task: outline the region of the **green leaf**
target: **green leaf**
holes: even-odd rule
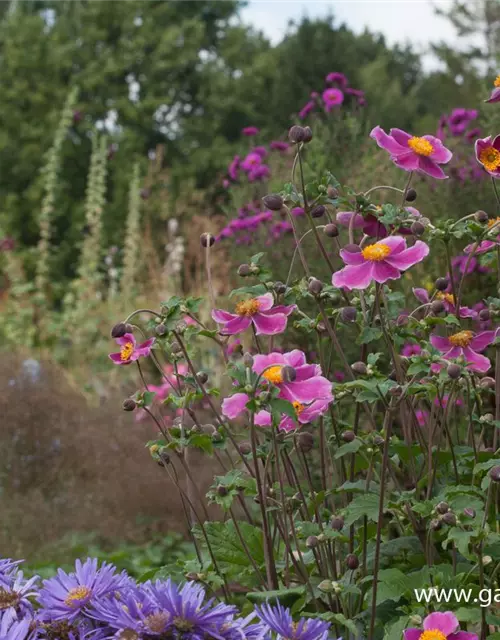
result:
[[[292,403],[286,400],[277,398],[278,399],[274,399],[269,403],[272,409],[280,414],[284,414],[296,420],[297,415]]]
[[[399,618],[393,622],[385,626],[385,628],[383,640],[401,640],[403,637],[403,632],[407,627],[409,623],[409,616],[404,616]]]
[[[349,526],[365,515],[371,521],[378,522],[379,502],[379,496],[376,494],[367,493],[367,494],[356,496],[352,502],[348,506],[345,511],[345,524]]]
[[[360,439],[356,438],[356,439],[341,446],[339,448],[334,455],[334,459],[339,459],[348,454],[356,452],[362,447],[363,443]]]
[[[410,576],[406,575],[401,570],[394,568],[379,571],[379,582],[377,590],[377,606],[387,600],[391,600],[397,603],[404,595],[404,594],[412,588]]]
[[[368,326],[363,328],[358,337],[357,342],[359,344],[368,344],[375,341],[380,339],[382,337],[383,333],[381,329],[374,327],[370,327]]]
[[[290,607],[300,598],[305,594],[305,586],[302,587],[286,588],[276,590],[255,592],[247,593],[246,597],[251,602],[255,604],[263,604],[267,602],[274,604],[278,603],[286,607]]]

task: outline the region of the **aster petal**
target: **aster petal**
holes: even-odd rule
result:
[[[343,269],[333,274],[332,279],[332,284],[337,287],[345,287],[349,289],[364,289],[368,287],[373,280],[372,266],[373,262],[367,261],[359,265],[348,265]]]
[[[418,161],[418,170],[436,179],[445,179],[448,177],[441,168],[431,157],[419,156]]]
[[[272,307],[274,303],[274,298],[273,293],[269,292],[265,294],[257,297],[256,298],[259,304],[259,311],[269,311]]]
[[[240,333],[244,331],[250,327],[252,319],[248,316],[237,316],[236,318],[228,322],[219,330],[222,335],[234,335]]]
[[[340,249],[340,255],[342,259],[346,265],[360,265],[366,262],[364,257],[363,257],[361,249],[359,251],[351,250],[347,248]],[[353,248],[358,245],[347,245]]]
[[[417,241],[413,246],[395,255],[391,253],[384,261],[401,270],[405,270],[423,260],[429,254],[429,248],[427,244],[421,241]]]
[[[237,393],[224,399],[222,403],[222,414],[231,419],[234,419],[246,410],[246,405],[249,400],[249,396],[244,393]]]
[[[254,417],[254,421],[256,425],[265,427],[270,426],[271,426],[272,422],[271,414],[267,411],[266,410],[262,410],[258,412],[257,412]]]
[[[470,364],[469,368],[474,371],[485,373],[489,370],[491,366],[491,362],[487,357],[480,354],[475,351],[470,347],[466,347],[462,350],[465,358],[468,364]]]
[[[407,145],[403,146],[397,141],[393,135],[394,132],[400,130],[391,129],[389,136],[380,126],[376,126],[370,133],[370,137],[376,141],[379,147],[386,150],[392,155],[397,156],[405,153],[408,149]]]
[[[429,295],[426,289],[420,288],[413,288],[412,290],[417,300],[423,304],[425,304],[429,303],[430,299]]]
[[[378,262],[374,262],[373,265],[372,272],[374,280],[379,283],[382,284],[389,280],[393,279],[397,279],[401,277],[401,273],[398,268],[394,267],[389,262],[383,261]]]
[[[410,629],[406,629],[404,632],[404,640],[419,640],[419,639],[422,634],[422,629],[411,628]]]
[[[283,354],[277,352],[273,352],[267,355],[261,354],[257,354],[252,358],[254,359],[253,370],[256,374],[260,374],[268,367],[275,365],[283,365],[287,364],[285,357]]]
[[[431,334],[430,339],[431,344],[437,349],[442,352],[446,352],[450,350],[450,343],[447,337],[442,336],[435,334]]]
[[[446,636],[447,636],[455,632],[459,626],[459,622],[455,615],[451,612],[437,612],[429,614],[424,620],[423,625],[424,630],[431,630],[435,629],[441,631]]]
[[[287,323],[287,317],[282,314],[265,315],[257,313],[252,318],[258,335],[275,335],[281,333],[286,329]]]
[[[364,219],[362,215],[358,213],[347,211],[337,212],[336,218],[336,222],[344,226],[350,227],[352,218],[354,217],[354,220],[352,224],[353,228],[362,228],[364,224]]]
[[[474,336],[469,346],[475,351],[481,352],[485,349],[494,341],[495,337],[495,331],[484,331]]]
[[[213,309],[211,315],[213,319],[216,323],[224,324],[240,316],[221,309]]]
[[[419,169],[419,156],[410,150],[401,155],[392,158],[394,163],[399,167],[407,171],[415,171]]]

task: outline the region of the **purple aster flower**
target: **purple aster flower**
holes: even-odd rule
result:
[[[257,146],[252,149],[253,153],[257,153],[261,158],[265,158],[268,154],[268,153],[267,149],[263,146]]]
[[[288,150],[290,146],[287,142],[274,140],[275,141],[271,141],[270,146],[271,149],[277,151],[284,152]]]
[[[486,331],[476,334],[472,331],[467,330],[463,330],[450,336],[442,336],[435,334],[431,334],[430,339],[431,344],[437,349],[443,353],[445,358],[449,360],[463,357],[467,363],[467,367],[472,371],[484,373],[488,371],[491,365],[490,360],[479,353],[483,351],[495,340],[496,331]]]
[[[491,136],[481,139],[476,140],[475,145],[475,152],[477,161],[481,164],[488,174],[495,178],[500,178],[500,135],[498,135],[492,140]]]
[[[423,621],[423,632],[421,629],[411,628],[404,631],[404,640],[478,640],[478,636],[472,633],[460,631],[458,618],[451,612],[435,612],[427,616]]]
[[[429,247],[423,241],[418,241],[411,247],[407,248],[405,239],[399,236],[389,236],[382,241],[369,245],[362,249],[356,245],[351,245],[341,250],[340,255],[347,266],[332,275],[332,281],[333,285],[340,288],[355,289],[365,289],[374,281],[382,284],[389,280],[401,278],[401,273],[424,259],[429,254]]]
[[[260,130],[257,127],[251,126],[242,129],[242,134],[247,137],[253,137],[259,134]]]
[[[342,104],[344,100],[344,96],[343,92],[339,89],[333,88],[328,88],[323,92],[322,97],[325,107],[326,111],[328,112],[333,109],[333,108]]]
[[[104,563],[99,569],[97,559],[89,559],[82,564],[80,560],[76,560],[74,572],[68,574],[59,568],[56,577],[44,580],[43,587],[40,592],[39,601],[42,608],[51,620],[67,620],[71,622],[77,617],[79,613],[88,611],[99,599],[106,595],[114,592],[126,585],[129,579],[124,572],[117,574],[114,566]]]
[[[127,333],[121,337],[116,339],[116,343],[121,346],[120,352],[109,354],[109,358],[116,364],[121,365],[127,365],[139,359],[139,357],[146,357],[150,355],[151,349],[155,341],[154,337],[149,339],[138,345],[133,334]]]
[[[39,578],[35,576],[25,581],[22,571],[17,570],[18,563],[13,563],[7,559],[4,566],[5,568],[3,575],[0,575],[0,620],[6,620],[6,625],[14,620],[22,618],[32,613],[33,608],[29,600],[30,597],[37,595],[35,586]]]
[[[262,162],[262,158],[259,154],[252,151],[248,154],[241,163],[240,167],[247,173],[259,166]]]
[[[452,152],[444,146],[438,138],[428,135],[421,137],[416,137],[394,127],[387,135],[378,125],[371,131],[370,136],[377,142],[378,146],[389,152],[392,160],[397,166],[407,171],[417,171],[438,179],[443,179],[447,177],[438,165],[448,163],[452,157]]]
[[[265,604],[260,607],[256,607],[255,610],[260,619],[267,625],[270,631],[275,633],[278,640],[327,640],[330,623],[318,619],[310,618],[302,618],[297,622],[293,621],[290,610],[283,607],[278,603],[276,606]]]
[[[0,636],[1,640],[30,640],[35,637],[30,627],[32,620],[28,617],[21,620],[15,620],[5,617],[0,620]]]
[[[269,165],[261,164],[250,170],[248,174],[248,178],[250,182],[262,181],[270,177],[270,170]]]
[[[274,298],[272,293],[267,293],[261,296],[240,302],[236,305],[235,314],[219,309],[212,310],[212,318],[219,324],[223,325],[220,331],[221,335],[234,335],[243,332],[253,324],[258,335],[275,335],[284,331],[287,325],[287,317],[296,309],[296,305],[285,306],[281,305],[274,306]]]
[[[500,74],[495,80],[493,84],[495,86],[494,87],[490,95],[490,96],[485,102],[489,103],[493,103],[500,102]]]
[[[343,73],[337,72],[331,72],[326,76],[325,81],[330,84],[336,84],[343,88],[347,86],[348,82],[347,77]]]
[[[314,110],[316,106],[316,102],[314,100],[310,100],[305,104],[299,112],[298,115],[299,119],[304,119]]]

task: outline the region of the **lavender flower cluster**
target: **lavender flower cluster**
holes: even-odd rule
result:
[[[321,620],[304,618],[294,623],[289,610],[279,605],[265,604],[255,609],[243,618],[235,606],[207,598],[205,590],[199,583],[187,582],[180,587],[169,579],[137,583],[124,572],[119,573],[114,566],[106,563],[99,566],[97,560],[89,558],[83,563],[77,559],[74,572],[67,573],[60,569],[55,577],[44,580],[41,585],[38,576],[26,579],[19,567],[21,562],[0,558],[0,640],[103,640],[109,638],[124,640],[151,640],[155,639],[190,640],[268,640],[272,638],[287,640],[327,640],[330,624]]]

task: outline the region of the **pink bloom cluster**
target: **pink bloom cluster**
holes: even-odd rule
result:
[[[485,331],[477,334],[469,330],[462,330],[450,336],[441,336],[435,333],[430,336],[430,343],[437,349],[443,353],[445,359],[452,360],[459,358],[463,358],[469,369],[480,373],[485,373],[491,368],[491,363],[489,359],[480,353],[486,349],[494,340],[496,335],[496,331]]]
[[[347,77],[343,74],[339,72],[331,72],[325,77],[326,87],[321,94],[315,91],[310,94],[310,98],[300,110],[298,114],[299,119],[303,120],[309,115],[318,109],[322,109],[328,113],[340,106],[345,102],[346,96],[354,99],[359,106],[364,106],[366,103],[364,92],[361,90],[349,87]]]

